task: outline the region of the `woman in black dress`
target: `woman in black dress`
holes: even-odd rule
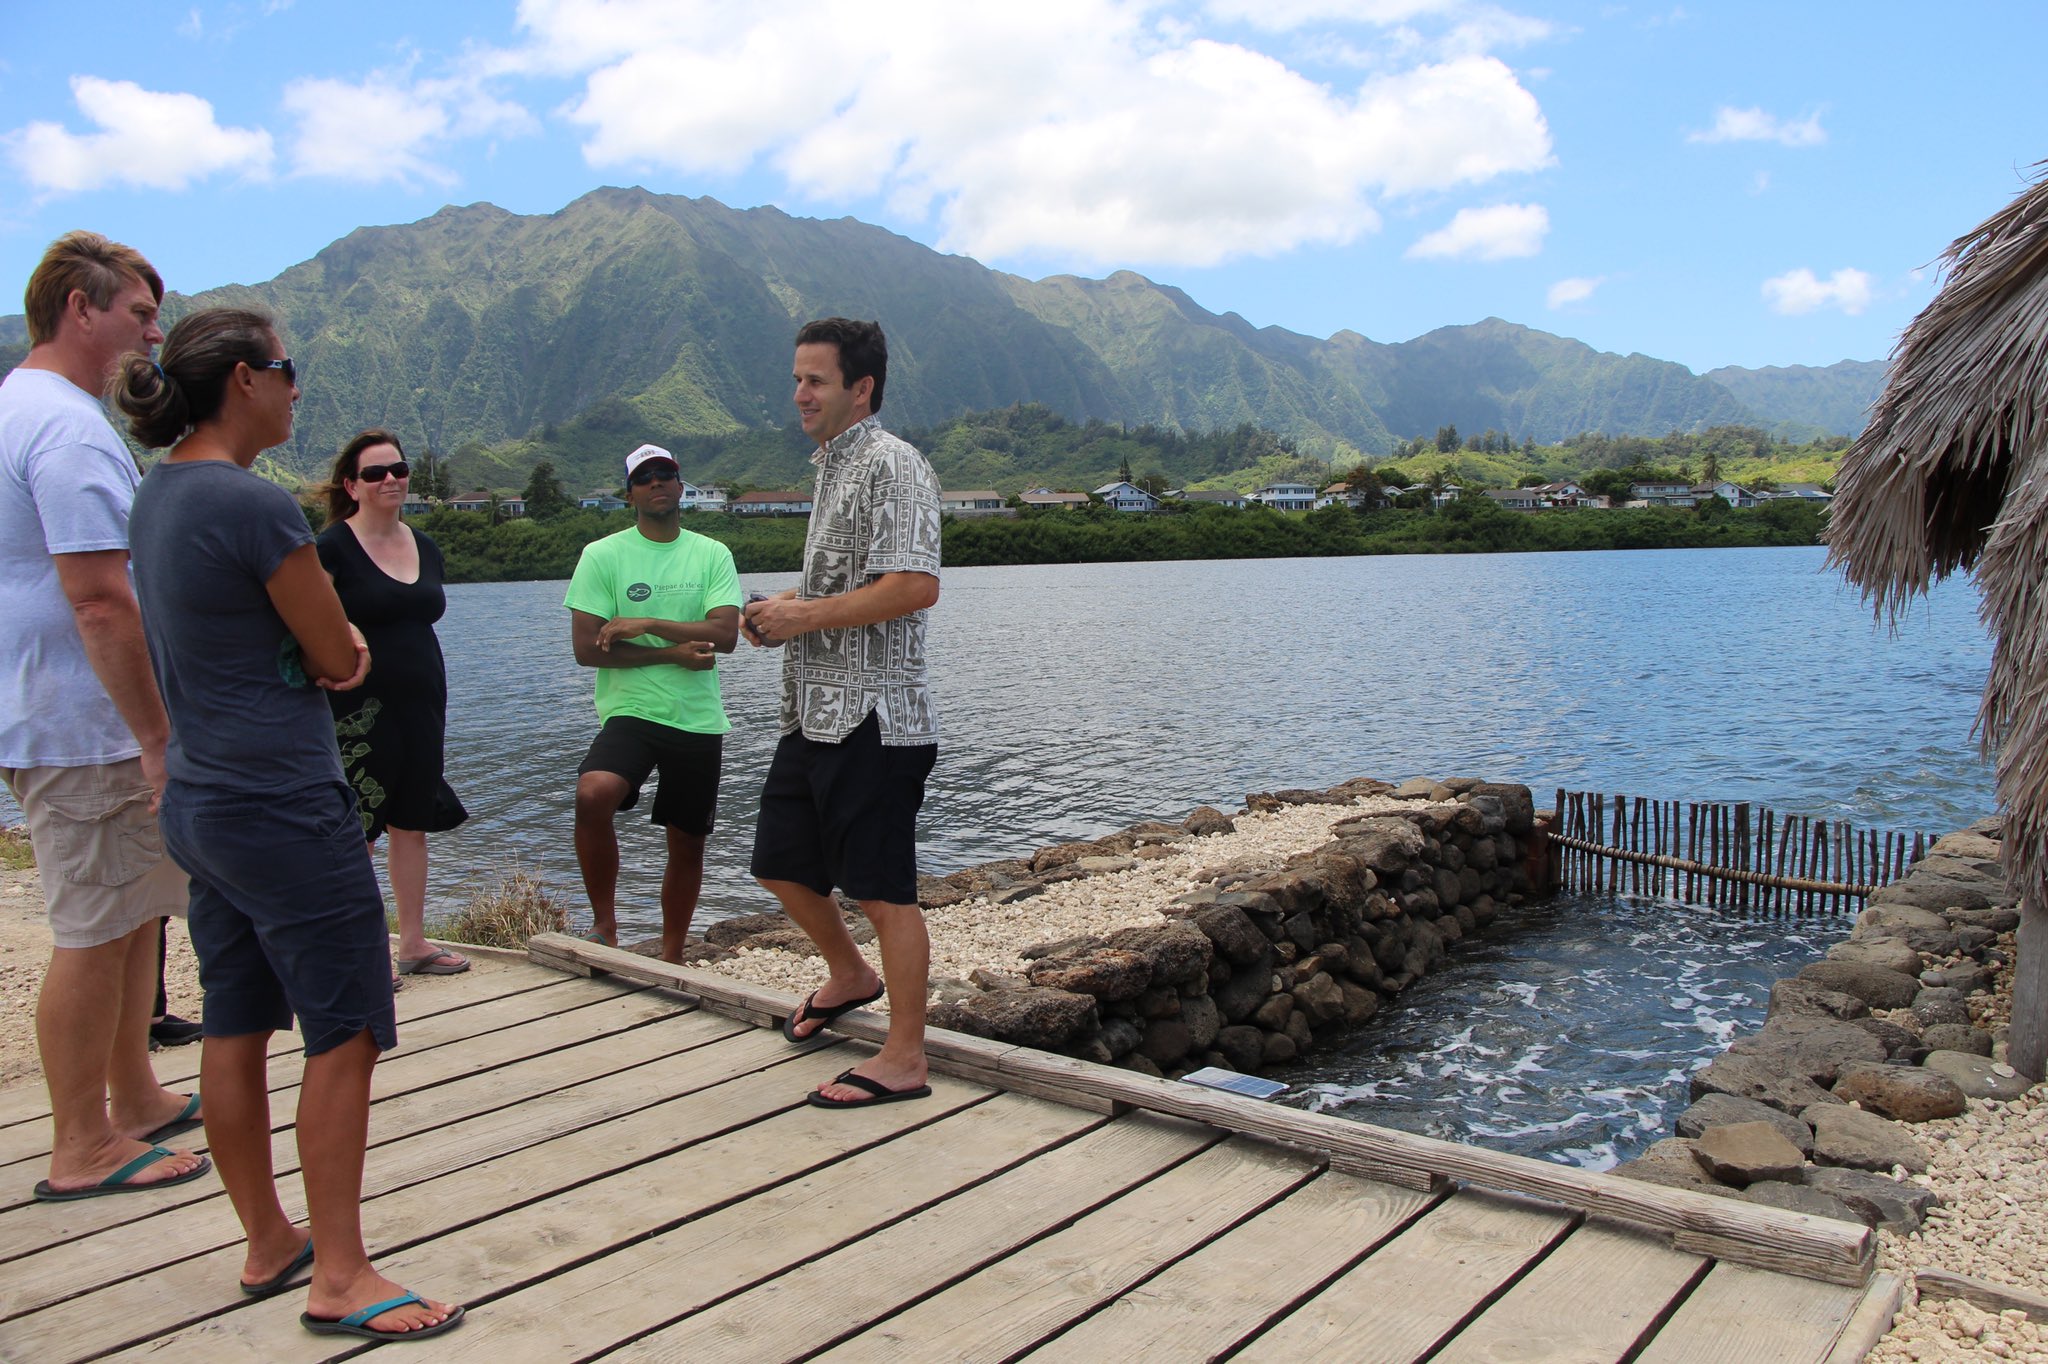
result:
[[[397,968],[401,974],[453,974],[469,969],[466,958],[428,942],[423,933],[428,833],[454,829],[468,815],[442,775],[447,692],[444,662],[432,624],[445,612],[442,557],[433,540],[404,524],[399,515],[408,493],[408,469],[398,437],[386,430],[370,428],[343,447],[328,484],[329,523],[317,539],[318,553],[352,624],[362,631],[377,663],[372,676],[359,690],[329,693],[344,770],[356,793],[367,843],[387,833],[387,870],[399,913]]]

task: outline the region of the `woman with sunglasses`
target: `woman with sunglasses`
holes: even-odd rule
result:
[[[424,938],[423,920],[428,867],[427,834],[454,829],[468,814],[443,776],[447,687],[444,661],[433,626],[445,611],[443,558],[432,539],[408,526],[399,517],[409,491],[409,468],[397,435],[375,427],[358,433],[341,450],[325,488],[330,521],[315,543],[350,622],[363,632],[378,667],[359,690],[329,693],[344,772],[356,792],[365,840],[371,845],[385,833],[387,868],[400,926],[396,968],[402,974],[450,975],[470,969],[467,959]]]
[[[290,439],[297,396],[294,367],[267,316],[229,308],[188,314],[170,332],[157,362],[136,353],[123,358],[113,396],[144,448],[173,447],[144,477],[132,510],[130,552],[152,665],[171,725],[160,827],[169,854],[190,876],[188,923],[204,989],[202,1070],[207,1146],[248,1240],[239,1291],[255,1297],[278,1293],[312,1270],[303,1325],[315,1333],[416,1341],[459,1324],[463,1309],[412,1295],[373,1269],[362,1238],[360,1204],[373,1065],[397,1042],[384,911],[321,688],[356,688],[371,662],[321,566],[294,495],[250,471],[259,454]],[[306,1055],[294,1123],[310,1230],[286,1217],[275,1185],[267,1069],[269,1039],[296,1021]]]

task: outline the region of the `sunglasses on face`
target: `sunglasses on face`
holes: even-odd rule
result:
[[[359,481],[373,484],[383,482],[386,478],[403,479],[409,476],[409,466],[404,460],[385,465],[360,467],[357,476]]]
[[[678,477],[678,471],[674,466],[666,465],[653,466],[644,464],[629,476],[629,485],[637,487],[646,486],[657,481],[675,481]]]
[[[294,361],[289,357],[263,362],[249,362],[250,368],[260,370],[280,370],[288,384],[296,384]]]

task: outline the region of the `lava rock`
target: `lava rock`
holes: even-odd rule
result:
[[[1864,1221],[1855,1209],[1845,1201],[1824,1192],[1795,1183],[1778,1181],[1753,1183],[1739,1194],[1744,1201],[1794,1212],[1853,1223]]]
[[[1920,1039],[1928,1054],[1920,1059],[1924,1065],[1933,1054],[1941,1051],[1958,1052],[1988,1058],[1992,1054],[1993,1040],[1989,1032],[1968,1025],[1950,1024],[1938,1024],[1924,1028]],[[1964,1085],[1966,1094],[1971,1091]]]
[[[2008,1100],[2019,1097],[2033,1087],[2033,1082],[2007,1065],[1993,1063],[1988,1057],[1955,1050],[1934,1050],[1923,1061],[1924,1070],[1946,1077],[1966,1096],[1982,1099]]]
[[[1826,960],[1812,963],[1802,969],[1797,978],[1814,982],[1824,988],[1848,993],[1862,999],[1872,1008],[1892,1009],[1908,1007],[1918,993],[1917,962],[1912,974],[1847,961]]]
[[[1803,1165],[1803,1153],[1769,1122],[1759,1121],[1707,1128],[1695,1142],[1693,1152],[1702,1169],[1720,1181],[1742,1187],[1765,1180],[1796,1180]]]
[[[1803,1075],[1821,1086],[1832,1085],[1843,1065],[1853,1061],[1883,1062],[1887,1057],[1884,1044],[1850,1022],[1808,1015],[1790,1015],[1770,1020],[1760,1033],[1734,1041],[1730,1054],[1759,1057],[1787,1073]]]
[[[1917,1184],[1898,1180],[1870,1171],[1838,1167],[1815,1167],[1806,1171],[1805,1182],[1808,1188],[1839,1199],[1853,1209],[1866,1224],[1910,1235],[1922,1225],[1926,1212],[1939,1201],[1933,1192]]]
[[[1811,980],[1791,977],[1777,980],[1771,988],[1767,1018],[1775,1019],[1783,1015],[1818,1015],[1844,1020],[1863,1018],[1869,1015],[1869,1005],[1854,994],[1827,988]]]
[[[1921,954],[1912,946],[1897,938],[1876,936],[1857,936],[1828,948],[1826,958],[1830,961],[1860,964],[1907,974],[1916,978],[1922,967]]]
[[[1813,1105],[1844,1102],[1803,1076],[1784,1074],[1764,1058],[1728,1054],[1719,1057],[1691,1077],[1690,1094],[1695,1102],[1715,1092],[1753,1100],[1795,1116]]]
[[[1767,1122],[1805,1155],[1811,1152],[1814,1134],[1807,1125],[1795,1117],[1757,1101],[1719,1093],[1710,1093],[1680,1113],[1675,1123],[1677,1136],[1696,1139],[1710,1128],[1744,1123]]]
[[[1904,1122],[1919,1122],[1955,1116],[1967,1110],[1967,1100],[1961,1089],[1949,1077],[1917,1067],[1853,1062],[1844,1066],[1832,1090],[1836,1097],[1860,1104],[1864,1110]]]
[[[1800,1115],[1814,1130],[1813,1156],[1815,1163],[1883,1173],[1897,1167],[1916,1173],[1926,1172],[1930,1158],[1928,1149],[1902,1125],[1875,1114],[1841,1104],[1816,1105]]]

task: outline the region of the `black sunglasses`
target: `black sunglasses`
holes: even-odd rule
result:
[[[637,487],[646,486],[656,481],[673,481],[679,479],[679,471],[674,465],[649,463],[638,468],[629,476],[629,485]]]
[[[289,357],[263,362],[248,362],[251,369],[272,370],[281,370],[288,384],[296,384],[294,361]]]
[[[387,478],[402,479],[409,476],[409,466],[404,460],[385,465],[360,467],[357,474],[357,480],[368,483],[380,483]]]

